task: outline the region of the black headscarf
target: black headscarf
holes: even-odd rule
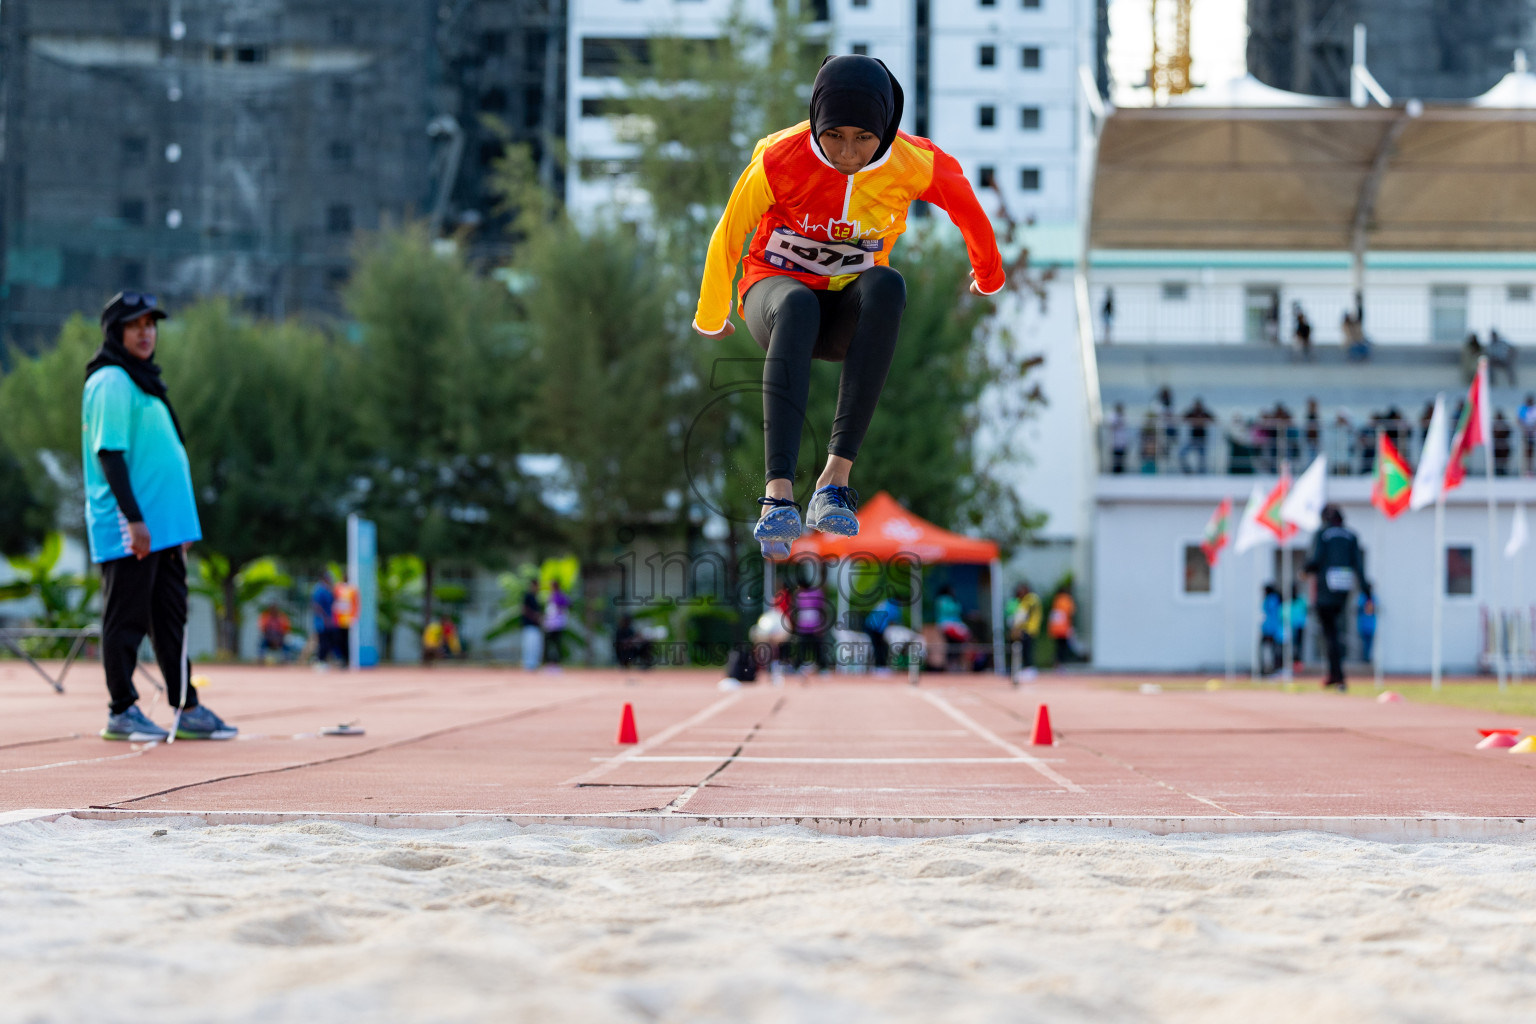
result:
[[[813,139],[820,150],[819,135],[827,129],[853,125],[876,134],[881,142],[870,163],[883,158],[896,139],[904,107],[903,91],[895,78],[880,60],[862,55],[827,56],[820,69],[813,85],[809,111]]]
[[[161,401],[166,406],[179,439],[186,443],[175,411],[168,399],[168,393],[159,367],[152,356],[148,359],[139,359],[128,351],[122,341],[123,324],[120,320],[102,324],[103,342],[87,364],[85,376],[87,380],[97,371],[109,366],[122,368],[142,392]]]

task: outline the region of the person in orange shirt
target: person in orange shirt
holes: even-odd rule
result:
[[[850,537],[858,533],[857,494],[849,484],[852,466],[870,424],[892,360],[906,298],[905,282],[889,264],[889,253],[905,229],[909,206],[920,199],[945,209],[963,234],[972,266],[971,292],[987,296],[1001,291],[1006,278],[991,225],[957,161],[929,141],[899,131],[904,99],[900,85],[880,61],[864,56],[834,56],[825,60],[813,85],[808,120],[759,141],[712,236],[693,327],[707,338],[731,335],[732,288],[749,234],[737,308],[766,357],[763,379],[766,463],[765,509],[753,532],[766,557],[784,558],[803,528],[793,486],[813,358],[844,363],[826,464],[806,509],[804,527]]]

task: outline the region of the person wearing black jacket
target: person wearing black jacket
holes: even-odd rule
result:
[[[1342,513],[1336,505],[1328,504],[1321,512],[1322,528],[1317,534],[1305,571],[1313,577],[1315,588],[1314,607],[1325,641],[1328,669],[1324,687],[1345,691],[1346,683],[1343,669],[1344,645],[1341,633],[1344,612],[1348,605],[1351,592],[1357,588],[1369,599],[1373,592],[1365,577],[1363,557],[1357,536],[1345,527]]]

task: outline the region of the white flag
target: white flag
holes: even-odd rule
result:
[[[1241,554],[1258,545],[1273,539],[1274,534],[1260,524],[1258,517],[1267,498],[1267,494],[1258,484],[1254,484],[1248,501],[1237,529],[1233,546],[1234,553]]]
[[[1327,462],[1326,455],[1319,454],[1308,468],[1297,480],[1280,506],[1279,513],[1281,520],[1296,525],[1301,531],[1314,532],[1321,527],[1321,512],[1326,502],[1326,482]]]
[[[1529,538],[1525,512],[1523,503],[1516,503],[1511,532],[1504,553],[1506,558],[1513,558],[1523,549]]]
[[[1436,398],[1432,415],[1415,475],[1410,500],[1410,509],[1417,510],[1434,503],[1441,493],[1450,450],[1450,427],[1445,408],[1444,395],[1440,394]]]

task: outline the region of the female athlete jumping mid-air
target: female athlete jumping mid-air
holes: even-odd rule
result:
[[[766,463],[765,509],[754,530],[766,557],[783,558],[802,531],[799,505],[793,499],[793,482],[808,394],[812,358],[843,363],[828,458],[807,508],[805,527],[844,536],[857,535],[857,494],[849,485],[850,471],[870,423],[892,360],[907,291],[902,276],[888,265],[889,253],[905,229],[909,206],[918,199],[944,208],[963,233],[972,267],[971,292],[988,296],[1001,290],[1006,278],[991,226],[958,162],[929,141],[900,131],[904,94],[882,62],[863,55],[827,57],[814,82],[807,121],[760,140],[712,236],[693,327],[701,335],[718,338],[735,332],[729,318],[732,286],[746,236],[754,230],[740,287],[740,311],[754,339],[767,353],[763,375]]]

